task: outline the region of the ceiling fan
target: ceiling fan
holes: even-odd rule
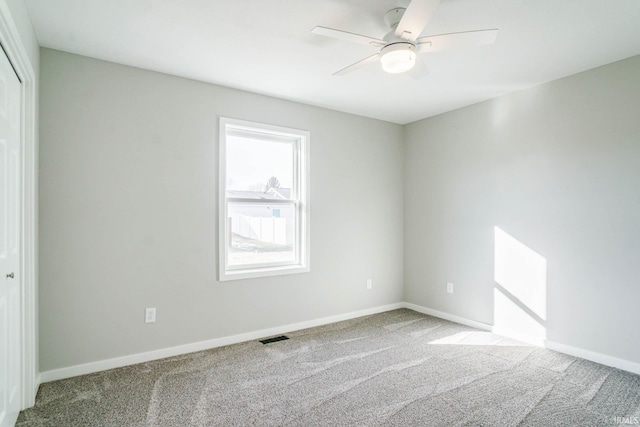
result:
[[[497,36],[498,29],[491,29],[470,31],[419,37],[426,25],[431,19],[439,5],[441,0],[412,0],[407,8],[398,7],[385,12],[384,21],[392,30],[381,39],[374,38],[340,30],[318,26],[313,29],[311,33],[379,48],[379,52],[337,71],[332,75],[343,75],[379,60],[383,70],[389,73],[402,73],[411,70],[411,74],[417,79],[429,73],[426,66],[417,55],[421,53],[432,52],[470,46],[475,46],[493,44]]]

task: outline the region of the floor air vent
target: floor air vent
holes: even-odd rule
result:
[[[267,339],[259,341],[263,344],[267,344],[280,341],[286,340],[290,339],[288,337],[283,335],[284,336],[280,336]]]

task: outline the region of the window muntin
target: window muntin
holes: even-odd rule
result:
[[[309,132],[229,119],[220,119],[220,280],[226,280],[294,273],[309,271],[309,251],[308,154]]]

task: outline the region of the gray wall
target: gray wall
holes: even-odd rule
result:
[[[406,301],[489,324],[493,323],[494,255],[494,225],[547,259],[547,339],[553,341],[640,363],[640,56],[632,58],[490,101],[410,124],[405,127],[405,297]],[[447,281],[454,283],[455,294],[446,294]]]
[[[401,126],[50,50],[41,49],[40,266],[40,367],[43,371],[324,317],[403,301],[403,150]],[[311,273],[261,279],[217,282],[217,147],[219,115],[311,131]],[[157,307],[157,323],[144,325],[144,307]],[[373,291],[366,291],[366,278],[374,279]]]
[[[547,314],[544,320],[546,339],[640,363],[640,264],[640,83],[640,56],[402,127],[391,124],[45,49],[41,58],[40,323],[41,371],[267,328],[402,301],[406,301],[489,324],[494,322],[494,227],[499,227],[547,260]],[[217,127],[219,115],[311,130],[312,273],[223,283],[216,281]],[[144,307],[158,308],[158,323],[147,326],[143,323]],[[366,278],[374,278],[374,290],[365,291]],[[454,282],[455,294],[446,294],[447,281]]]

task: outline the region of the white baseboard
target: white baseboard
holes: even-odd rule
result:
[[[93,373],[134,364],[147,362],[164,358],[258,339],[337,322],[398,309],[404,308],[482,330],[508,336],[537,345],[542,345],[549,349],[634,373],[640,374],[640,364],[571,346],[550,341],[539,342],[539,339],[533,342],[507,334],[502,334],[491,325],[410,303],[403,302],[301,322],[224,337],[136,354],[42,372],[37,376],[36,389],[42,383]]]
[[[418,312],[436,317],[453,322],[468,326],[487,331],[491,331],[492,327],[491,325],[454,315],[429,308],[410,303],[404,303],[404,307]]]
[[[39,377],[39,382],[43,383],[102,371],[179,355],[253,340],[323,325],[406,307],[404,303],[396,303],[383,306],[306,321],[245,333],[198,342],[141,353],[78,365],[42,372]]]
[[[545,341],[545,348],[584,359],[604,365],[620,369],[640,375],[640,364],[611,356],[564,344],[558,343],[551,341]]]

